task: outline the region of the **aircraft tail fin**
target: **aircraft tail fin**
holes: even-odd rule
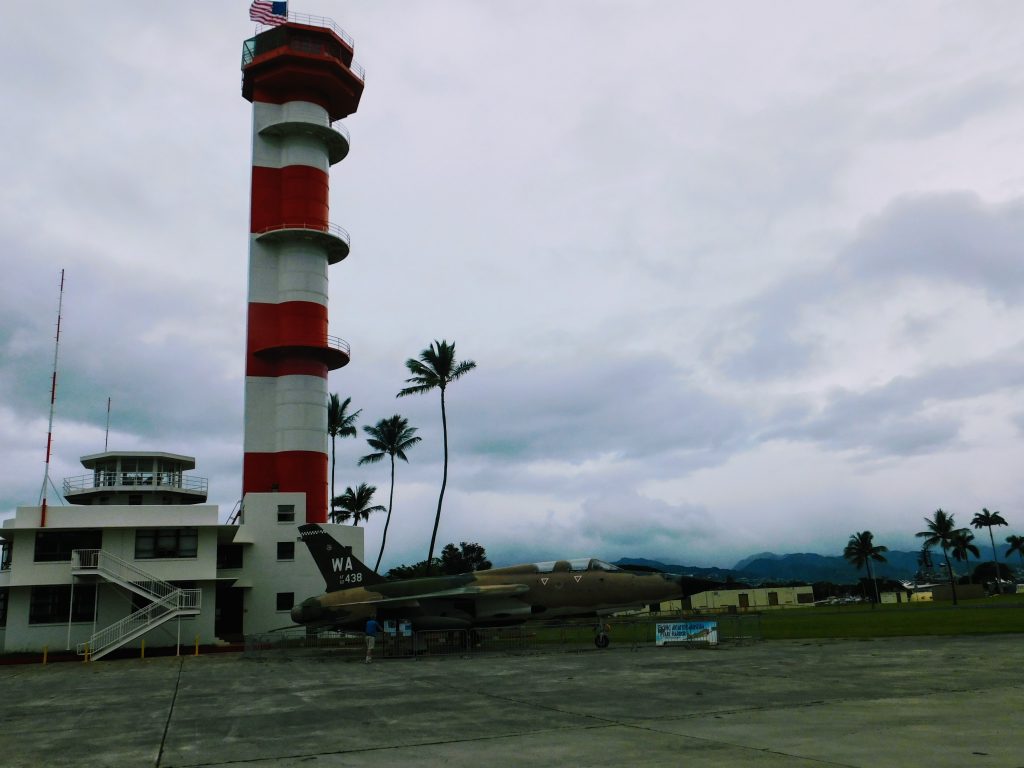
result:
[[[301,538],[308,548],[326,583],[326,591],[331,592],[384,582],[383,578],[359,560],[352,552],[352,548],[341,545],[326,531],[319,524],[306,524],[299,527]]]

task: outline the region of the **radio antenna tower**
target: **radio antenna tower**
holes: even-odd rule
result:
[[[40,521],[40,527],[46,527],[47,509],[47,488],[49,484],[49,473],[52,442],[52,435],[55,405],[55,398],[57,378],[57,370],[60,335],[62,305],[64,282],[64,271],[62,268],[61,274],[56,335],[51,386],[51,396],[49,412],[49,418],[44,477],[40,497],[41,516]]]

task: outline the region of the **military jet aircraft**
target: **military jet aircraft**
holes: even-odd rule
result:
[[[512,625],[535,619],[595,616],[682,596],[682,578],[667,573],[630,573],[599,559],[587,558],[518,565],[457,575],[389,581],[374,572],[316,523],[298,527],[302,537],[326,582],[326,593],[307,599],[292,609],[291,618],[299,625],[361,630],[372,613],[379,619],[409,620],[414,630],[449,630]]]

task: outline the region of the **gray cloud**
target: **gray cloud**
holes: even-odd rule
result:
[[[839,257],[839,268],[879,282],[904,279],[945,282],[975,287],[997,301],[1018,304],[1024,296],[1024,200],[1019,199],[999,204],[986,204],[976,194],[962,192],[937,195],[919,195],[896,200],[862,227],[857,237]]]
[[[796,418],[784,418],[763,433],[765,439],[810,439],[837,450],[854,450],[869,456],[909,456],[940,451],[957,445],[964,417],[934,414],[929,411],[936,406],[1024,387],[1024,346],[1019,346],[1001,355],[967,365],[937,367],[919,375],[898,377],[880,386],[858,391],[839,390],[829,394],[823,407],[815,411],[796,414]]]

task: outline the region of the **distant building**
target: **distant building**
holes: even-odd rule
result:
[[[813,590],[811,586],[753,588],[706,591],[691,596],[684,601],[684,608],[702,612],[737,612],[812,606],[814,602]]]
[[[188,474],[196,466],[193,457],[158,452],[107,452],[81,457],[88,474],[63,480],[67,506],[48,506],[44,528],[39,506],[21,507],[0,528],[0,653],[75,650],[99,653],[125,646],[136,647],[146,638],[149,647],[224,643],[291,624],[290,611],[295,602],[322,592],[325,586],[305,546],[298,541],[297,526],[305,520],[305,493],[248,494],[236,524],[218,524],[218,507],[206,504],[208,480]],[[363,558],[363,530],[357,526],[325,525],[334,537]]]

